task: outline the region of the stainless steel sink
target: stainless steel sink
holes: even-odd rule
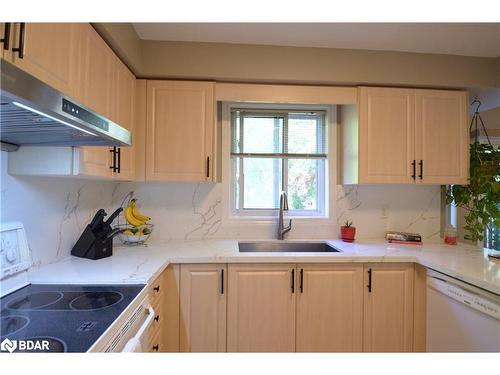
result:
[[[324,242],[290,242],[268,241],[264,241],[262,242],[239,242],[239,252],[319,252],[323,253],[328,252],[342,252]]]

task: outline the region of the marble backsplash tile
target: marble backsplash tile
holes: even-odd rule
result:
[[[84,228],[99,207],[109,209],[113,185],[111,182],[105,182],[68,178],[46,177],[24,177],[10,176],[7,172],[7,158],[5,152],[1,152],[1,173],[0,222],[19,221],[24,224],[35,265],[50,263],[68,255],[72,247]]]
[[[84,227],[99,208],[103,208],[110,212],[120,205],[127,193],[133,191],[142,211],[153,218],[155,226],[151,240],[164,242],[173,239],[195,240],[209,238],[275,238],[276,221],[256,222],[226,220],[223,208],[223,190],[221,184],[191,183],[122,183],[66,178],[42,177],[16,177],[8,175],[5,153],[1,152],[1,221],[21,221],[25,225],[35,265],[50,263],[68,255]],[[361,186],[335,186],[333,220],[317,222],[302,222],[295,220],[288,238],[338,238],[339,226],[346,220],[352,221],[357,228],[357,238],[383,238],[386,230],[403,230],[422,233],[425,242],[439,242],[440,216],[440,190],[438,186],[373,185]]]
[[[369,185],[335,186],[335,200],[332,216],[334,220],[314,223],[295,220],[287,238],[327,238],[338,237],[339,226],[347,220],[352,221],[357,228],[357,238],[383,238],[386,230],[401,230],[421,233],[426,242],[439,242],[440,222],[440,186]],[[155,226],[152,240],[167,241],[171,239],[183,239],[190,240],[210,238],[275,238],[276,220],[269,222],[251,222],[245,221],[237,223],[226,218],[222,206],[222,186],[218,184],[156,183],[152,184],[134,183],[120,183],[115,187],[112,204],[117,206],[128,192],[133,191],[142,211],[153,218]]]

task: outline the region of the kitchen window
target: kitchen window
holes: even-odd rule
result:
[[[326,200],[325,191],[327,152],[327,124],[325,111],[236,109],[231,109],[231,169],[232,181],[231,186],[233,213],[237,215],[256,216],[275,216],[279,206],[280,192],[285,191],[288,197],[289,216],[326,216]]]

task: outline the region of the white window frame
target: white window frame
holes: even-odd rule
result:
[[[333,149],[332,145],[336,144],[336,106],[316,105],[301,105],[242,103],[230,103],[224,102],[221,107],[222,111],[221,115],[222,135],[222,172],[224,184],[224,194],[227,198],[225,208],[226,218],[230,220],[252,220],[265,222],[274,221],[279,209],[254,209],[236,210],[234,189],[235,185],[234,176],[232,172],[231,147],[231,111],[234,109],[264,109],[280,111],[291,110],[304,111],[308,110],[325,111],[325,123],[327,134],[327,145],[328,155],[324,163],[324,173],[318,173],[318,210],[293,210],[287,212],[287,218],[302,220],[326,220],[330,221],[332,210],[331,203],[334,198],[334,191],[335,181],[332,181],[336,173],[334,160],[336,153]]]

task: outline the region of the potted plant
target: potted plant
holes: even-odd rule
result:
[[[356,228],[352,226],[352,222],[346,221],[344,226],[341,226],[341,239],[345,242],[353,242],[355,238]]]
[[[465,223],[464,228],[466,233],[465,238],[476,243],[482,241],[484,230],[491,225],[500,226],[500,148],[494,146],[490,144],[482,144],[476,141],[470,145],[470,176],[468,185],[454,185],[446,189],[446,204],[454,203],[458,207],[465,209]]]

